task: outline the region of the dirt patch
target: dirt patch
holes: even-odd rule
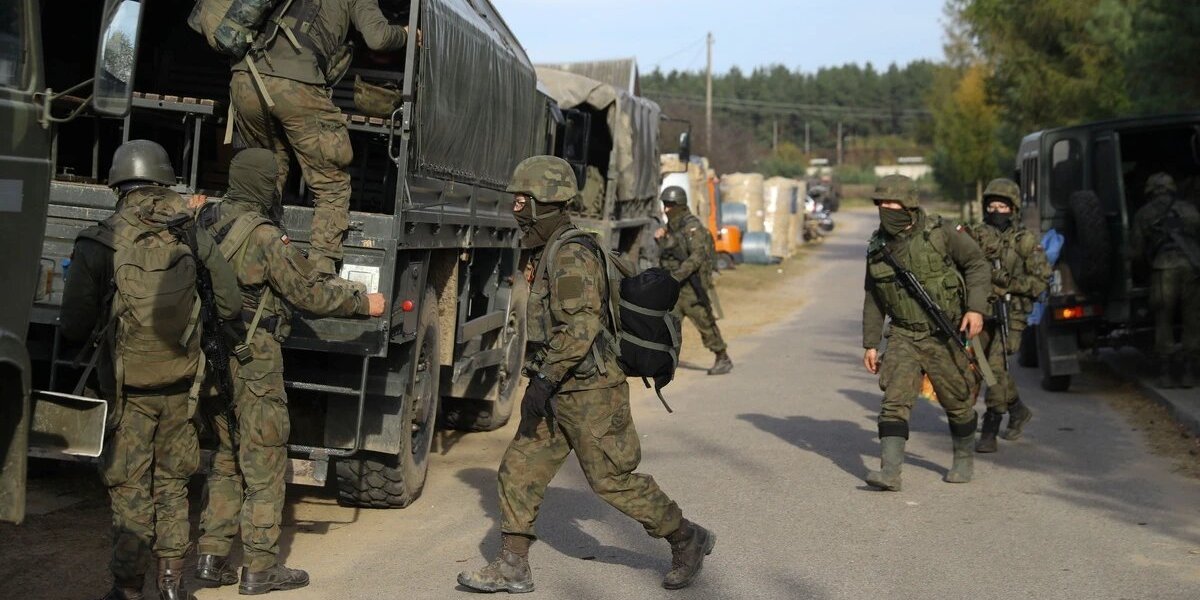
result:
[[[1125,418],[1131,430],[1139,432],[1147,445],[1153,453],[1170,460],[1174,472],[1200,480],[1200,441],[1174,419],[1165,407],[1140,393],[1131,382],[1114,382],[1113,393],[1104,395],[1108,404]]]

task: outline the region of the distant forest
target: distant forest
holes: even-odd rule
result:
[[[735,67],[725,74],[714,75],[713,88],[714,116],[714,138],[709,158],[719,172],[753,171],[790,176],[798,175],[812,156],[836,160],[838,122],[842,124],[845,145],[843,155],[845,163],[864,167],[893,160],[898,156],[927,153],[932,142],[932,122],[926,105],[938,65],[928,61],[916,61],[904,66],[892,65],[882,72],[870,64],[823,68],[813,73],[797,72],[780,65],[758,68],[747,74]],[[668,116],[688,120],[692,124],[694,153],[705,154],[706,143],[704,127],[705,76],[703,72],[654,71],[641,76],[642,95],[657,101]],[[664,124],[663,152],[673,151],[680,125]],[[805,153],[806,125],[809,153]]]

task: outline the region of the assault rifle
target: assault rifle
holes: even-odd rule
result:
[[[1005,293],[997,298],[995,302],[995,316],[999,330],[999,334],[1002,347],[1003,364],[1006,372],[1009,370],[1008,357],[1008,353],[1010,333],[1010,318],[1011,294]],[[996,269],[1000,269],[1000,261],[996,258],[994,265]]]
[[[913,273],[899,264],[889,248],[885,247],[880,250],[884,260],[895,272],[902,286],[919,305],[931,320],[937,332],[945,336],[960,351],[966,356],[971,366],[984,377],[985,382],[991,385],[995,384],[994,374],[988,369],[983,367],[978,359],[971,351],[970,344],[950,322],[943,311],[925,289]]]
[[[221,320],[217,307],[210,273],[200,256],[195,234],[195,225],[189,215],[182,213],[167,223],[173,235],[186,243],[193,255],[196,268],[197,294],[200,300],[201,346],[206,362],[206,371],[210,371],[216,382],[218,393],[222,400],[231,440],[236,440],[237,417],[235,411],[236,398],[230,369],[231,345],[238,361],[244,364],[252,358],[251,349],[242,342],[229,343],[237,338]]]

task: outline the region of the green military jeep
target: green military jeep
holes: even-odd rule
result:
[[[1063,237],[1062,251],[1053,267],[1053,274],[1040,323],[1025,330],[1019,362],[1025,366],[1041,366],[1043,388],[1052,391],[1067,391],[1073,375],[1080,372],[1080,351],[1127,345],[1148,348],[1153,324],[1148,305],[1149,270],[1131,251],[1129,239],[1132,220],[1146,201],[1142,190],[1149,175],[1162,171],[1170,173],[1179,184],[1180,195],[1195,202],[1200,191],[1200,112],[1104,121],[1046,130],[1030,134],[1021,141],[1016,161],[1016,178],[1020,183],[1025,226],[1041,235],[1052,230]]]

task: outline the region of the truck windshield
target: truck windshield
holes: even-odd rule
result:
[[[14,88],[23,87],[24,71],[24,53],[22,4],[20,0],[0,0],[0,86]]]
[[[1084,189],[1080,143],[1072,139],[1064,139],[1058,141],[1053,145],[1051,155],[1051,187],[1050,192],[1052,204],[1057,208],[1064,208],[1071,193]]]

